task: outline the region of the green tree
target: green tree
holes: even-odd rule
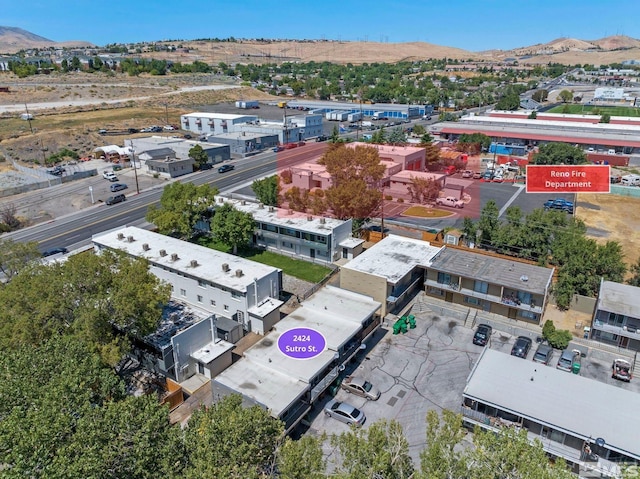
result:
[[[30,267],[33,261],[41,257],[37,242],[16,242],[10,239],[0,240],[0,272],[7,282],[26,268]]]
[[[387,139],[387,143],[393,145],[402,145],[406,144],[407,139],[406,135],[401,127],[397,127],[392,130]]]
[[[211,231],[215,238],[225,244],[232,247],[233,253],[236,254],[239,246],[243,246],[248,245],[255,231],[255,222],[252,215],[238,210],[228,203],[216,208],[211,224]]]
[[[277,461],[279,477],[283,479],[325,479],[326,463],[323,454],[322,445],[326,438],[324,434],[318,437],[306,435],[297,440],[286,438],[283,444],[278,448],[277,455]]]
[[[532,95],[532,99],[537,102],[541,103],[547,100],[548,96],[548,91],[544,89],[539,89],[541,90],[536,90]]]
[[[606,113],[602,114],[600,119],[600,123],[610,123],[611,118],[610,114]]]
[[[357,479],[374,477],[384,479],[405,479],[411,477],[414,467],[411,458],[408,453],[408,442],[399,423],[395,421],[380,420],[374,423],[368,429],[356,428],[331,438],[331,443],[339,451],[339,460],[335,465],[336,476],[342,479]]]
[[[407,187],[408,192],[411,196],[413,202],[424,204],[434,201],[438,196],[441,188],[439,183],[433,179],[430,179],[418,177],[411,177],[411,182]]]
[[[74,71],[80,71],[82,67],[81,63],[78,57],[76,56],[75,55],[72,59],[71,64],[71,69]]]
[[[532,164],[539,165],[579,165],[589,163],[584,152],[581,148],[564,143],[548,143],[540,147],[538,153],[535,154],[532,160]]]
[[[638,287],[640,287],[640,257],[634,264],[630,266],[630,271],[633,275],[627,280],[627,284]]]
[[[377,130],[372,134],[371,143],[376,144],[383,144],[387,143],[387,138],[386,133],[383,126],[379,130]]]
[[[478,154],[484,148],[485,150],[488,149],[491,144],[491,138],[484,134],[480,133],[476,133],[470,134],[464,133],[460,135],[457,146],[458,151],[463,151],[470,154]]]
[[[424,126],[420,124],[415,124],[417,125],[413,126],[413,134],[421,137],[423,135],[427,132]]]
[[[265,205],[274,206],[278,206],[278,201],[280,189],[279,178],[276,174],[272,176],[257,180],[254,180],[251,187],[258,200]]]
[[[188,423],[185,433],[185,444],[189,454],[189,460],[185,473],[186,479],[200,479],[205,477],[213,479],[257,479],[263,477],[272,467],[275,462],[275,455],[278,441],[283,432],[283,424],[269,416],[268,412],[258,406],[243,408],[240,395],[226,397],[208,408],[202,408],[194,413]]]
[[[377,211],[381,203],[382,195],[379,189],[379,184],[385,172],[385,166],[381,164],[377,148],[366,146],[357,146],[352,148],[341,145],[339,147],[328,150],[318,162],[325,167],[332,180],[332,184],[326,192],[326,202],[338,219],[361,218],[368,218]]]
[[[567,103],[572,101],[573,99],[573,93],[570,91],[565,89],[560,92],[558,96],[563,103]]]
[[[4,313],[0,321],[0,347],[9,349],[22,345],[39,345],[54,335],[73,335],[101,353],[104,360],[111,364],[117,363],[128,346],[121,337],[114,334],[114,327],[131,338],[144,336],[155,330],[160,319],[162,305],[169,301],[170,287],[149,272],[147,261],[104,250],[100,255],[86,254],[70,256],[66,262],[37,266],[24,271],[0,289],[0,300]]]
[[[337,125],[334,125],[329,140],[332,143],[340,143],[341,139],[339,134],[339,130]]]
[[[470,217],[464,217],[462,231],[465,237],[467,244],[474,243],[475,245],[476,239],[477,229],[476,225]]]
[[[501,110],[517,110],[520,105],[520,98],[518,94],[514,93],[510,93],[502,97],[496,104],[496,109]]]
[[[493,200],[489,200],[482,209],[477,229],[480,233],[479,246],[485,247],[492,247],[494,243],[494,239],[498,233],[499,221],[499,211],[496,202]]]
[[[198,168],[200,169],[209,161],[209,157],[202,147],[199,144],[194,146],[190,149],[188,153],[189,157],[193,159],[196,163]]]
[[[215,196],[218,192],[217,188],[213,187],[208,184],[197,186],[192,183],[176,182],[165,187],[160,200],[160,207],[152,205],[148,208],[146,219],[157,226],[160,233],[168,235],[176,234],[183,238],[191,236],[197,222],[210,216],[211,207],[215,201]]]
[[[446,479],[467,477],[468,464],[466,455],[459,449],[459,445],[466,435],[465,430],[461,427],[462,419],[461,415],[443,409],[442,416],[442,422],[436,411],[428,411],[427,416],[426,447],[420,452],[420,468],[417,479]]]

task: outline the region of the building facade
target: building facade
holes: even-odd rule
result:
[[[606,343],[634,351],[640,351],[640,288],[634,286],[603,280],[601,283],[591,327],[591,338]]]
[[[94,236],[92,241],[96,250],[109,249],[121,251],[131,256],[145,258],[149,263],[150,270],[155,276],[171,285],[173,298],[214,315],[228,318],[241,325],[244,330],[264,334],[281,318],[279,310],[282,303],[279,298],[282,281],[282,271],[278,269],[235,256],[135,227],[125,227]]]

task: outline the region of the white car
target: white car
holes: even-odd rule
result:
[[[437,198],[436,200],[436,204],[439,205],[445,206],[462,209],[464,206],[464,202],[461,200],[454,197],[445,197],[443,198]]]
[[[103,178],[108,180],[112,182],[114,182],[118,181],[118,178],[113,171],[111,171],[105,170],[103,173]]]

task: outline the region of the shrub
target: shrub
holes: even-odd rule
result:
[[[392,196],[390,195],[385,195],[384,199],[388,201],[391,201],[392,200]]]
[[[402,198],[398,198],[397,201],[399,203],[404,203],[404,199]]]
[[[284,184],[291,184],[292,182],[292,170],[288,169],[283,171],[279,174]]]
[[[557,330],[552,333],[548,339],[549,345],[557,349],[566,349],[568,345],[572,338],[572,334],[567,330]]]
[[[542,331],[543,338],[548,341],[549,336],[555,332],[556,330],[554,323],[550,320],[547,320],[544,325]]]

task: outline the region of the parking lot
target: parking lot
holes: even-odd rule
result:
[[[415,465],[419,464],[419,454],[425,446],[426,415],[429,410],[440,411],[444,409],[459,411],[466,380],[483,348],[472,343],[474,329],[465,327],[462,321],[454,319],[433,305],[431,309],[420,312],[414,308],[412,312],[416,317],[416,328],[408,330],[407,334],[392,335],[392,324],[386,324],[378,333],[366,351],[352,364],[347,366],[345,373],[365,378],[382,392],[378,401],[369,401],[339,389],[334,399],[345,401],[363,411],[367,418],[364,428],[381,419],[398,421],[402,425]],[[615,356],[608,352],[580,347],[585,353],[579,375],[612,385],[640,392],[640,385],[636,379],[626,383],[611,378],[611,365]],[[509,354],[517,335],[526,335],[532,339],[532,346],[525,360],[531,361],[535,352],[537,331],[506,324],[493,323],[493,333],[488,347]],[[332,418],[326,417],[321,408],[332,398],[326,396],[325,400],[315,407],[310,418],[309,434],[339,434],[348,430],[348,426]],[[560,352],[555,350],[548,367],[555,368]],[[330,460],[333,451],[325,444],[325,451]]]

